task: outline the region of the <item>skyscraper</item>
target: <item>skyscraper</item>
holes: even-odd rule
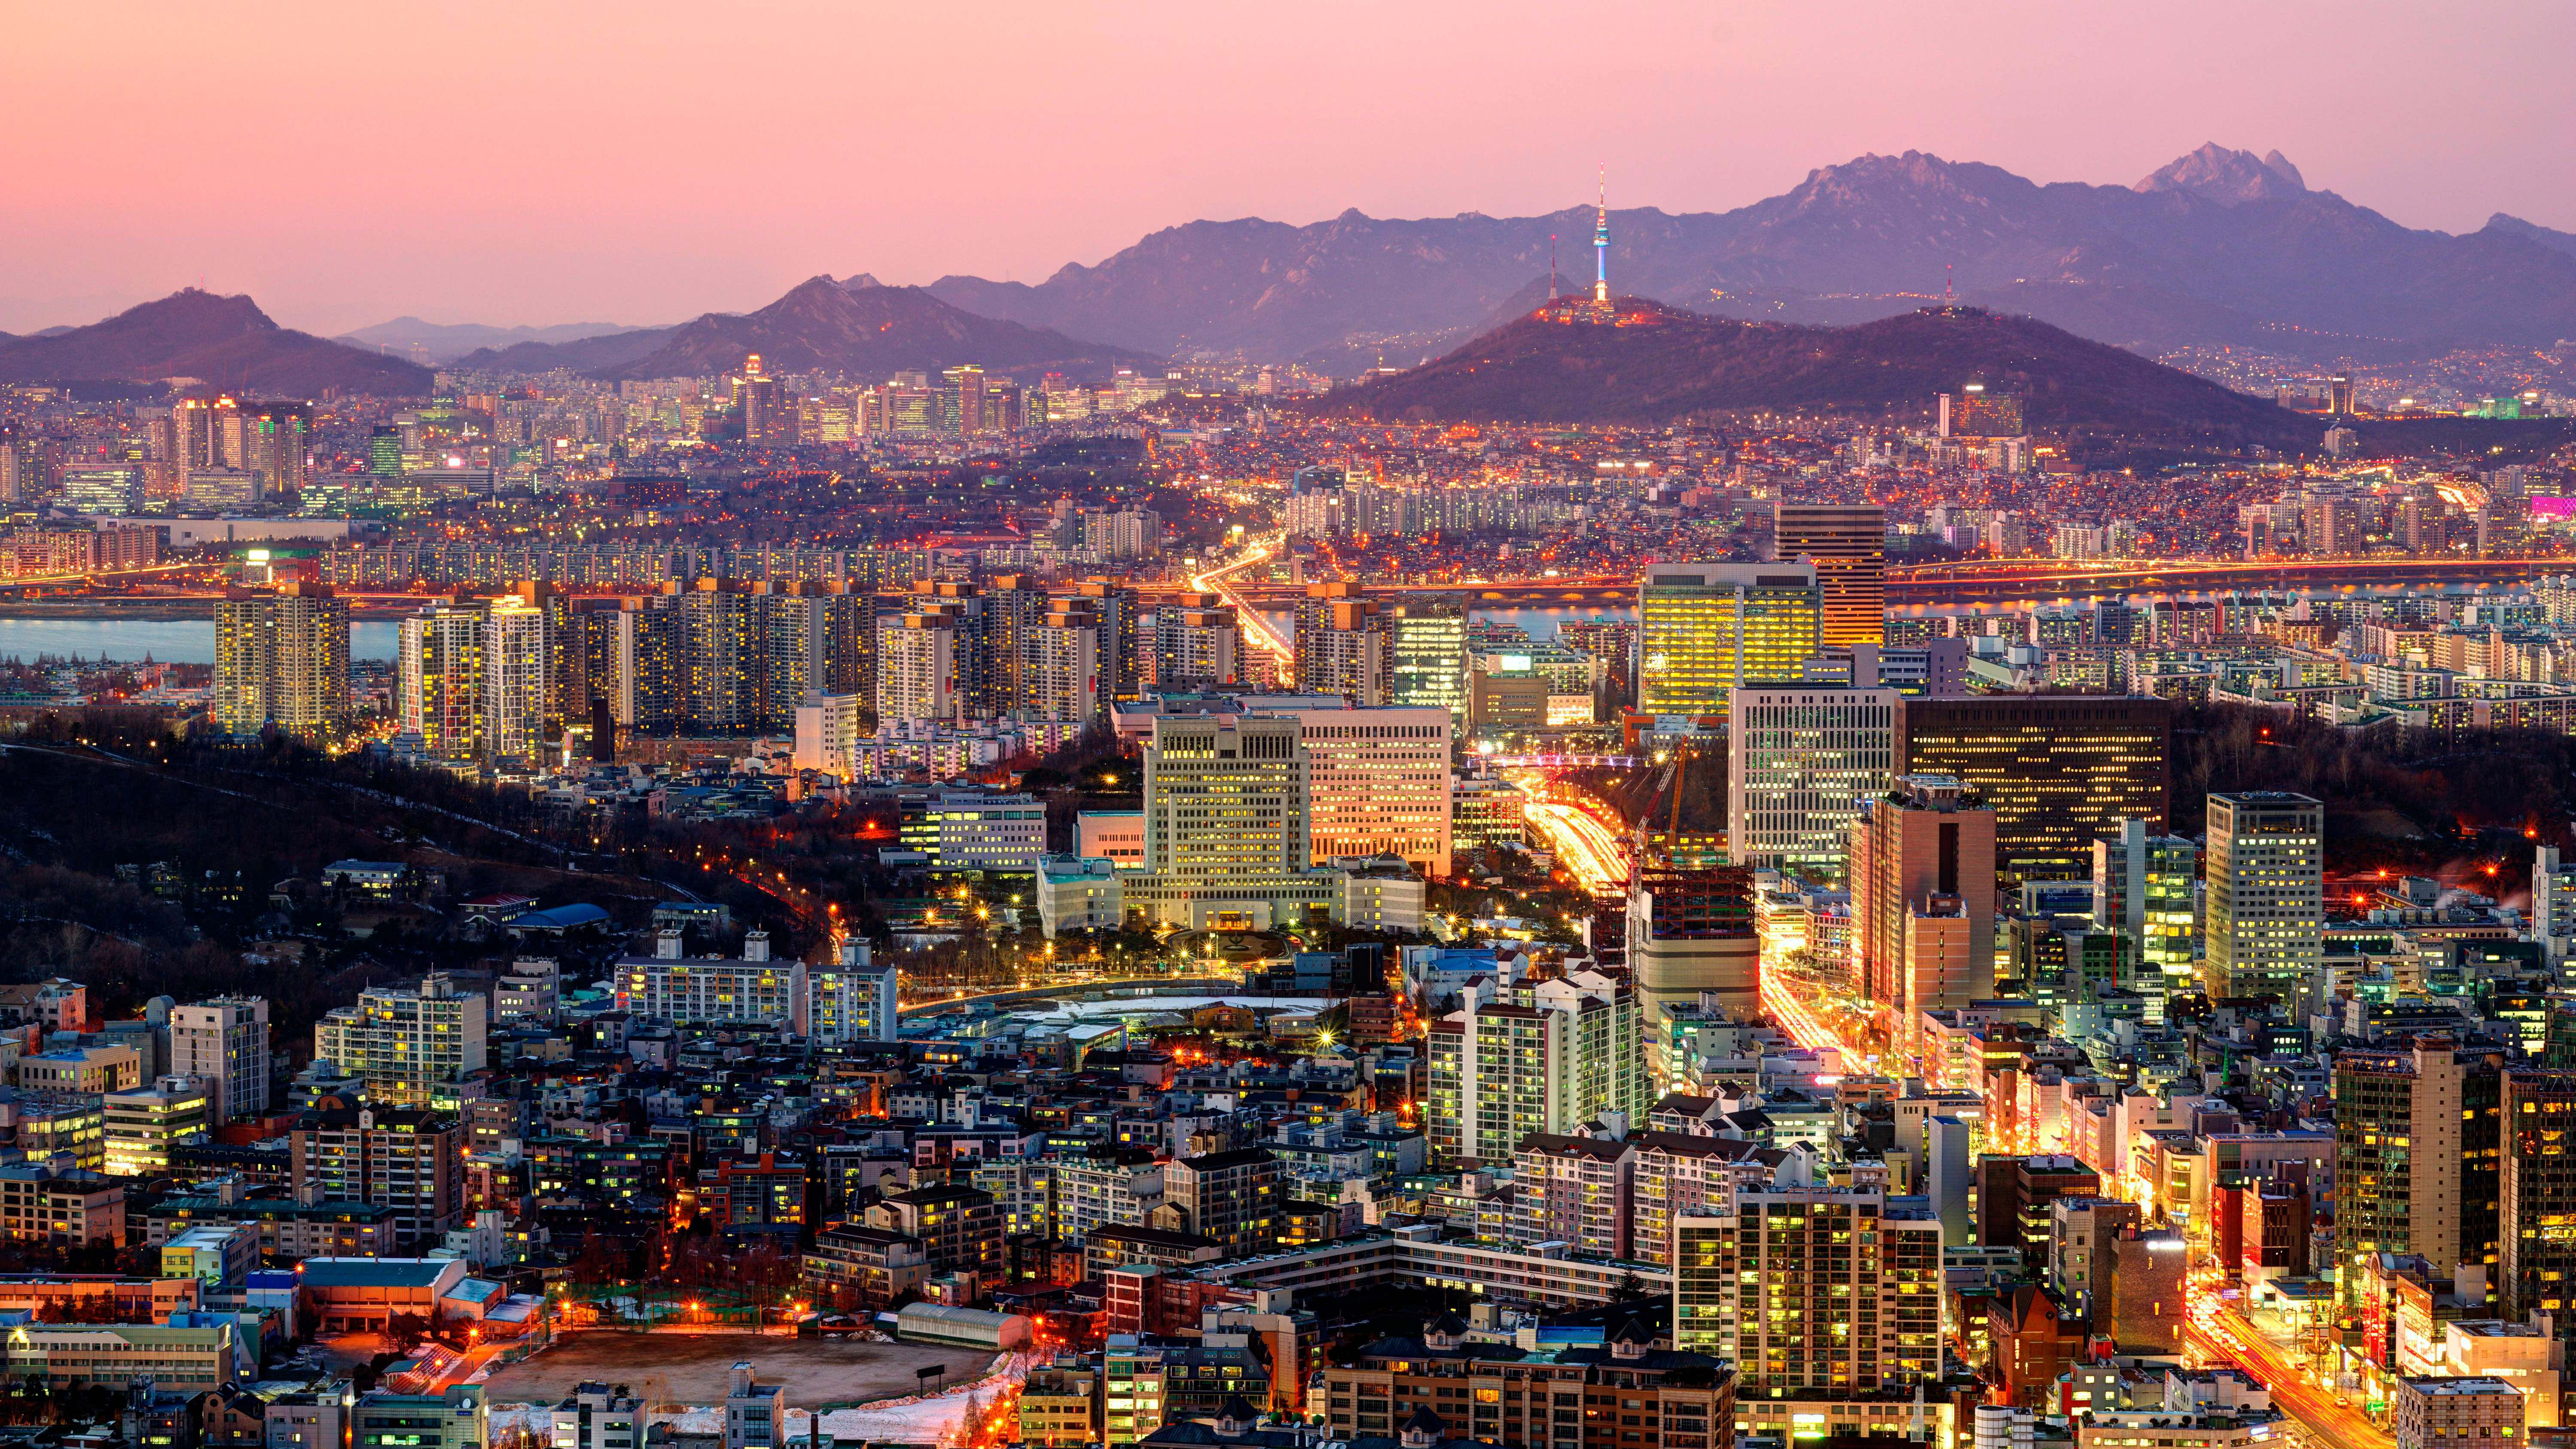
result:
[[[2448,1036],[2432,1033],[2402,1051],[2344,1050],[2335,1057],[2333,1086],[2336,1140],[2334,1265],[2342,1299],[2357,1302],[2362,1260],[2375,1253],[2419,1254],[2428,1260],[2437,1279],[2449,1280],[2458,1264],[2494,1262],[2499,1250],[2503,1083],[2503,1054],[2492,1048],[2463,1049]]]
[[[481,753],[484,620],[489,604],[483,600],[442,601],[400,621],[395,706],[398,730],[421,739],[423,749],[434,756],[455,759],[475,758]]]
[[[1890,797],[1866,800],[1851,831],[1849,872],[1855,981],[1864,997],[1889,1012],[1888,1036],[1902,1046],[1911,1046],[1922,1011],[1960,1006],[1992,991],[1994,952],[1996,816],[1954,777],[1912,776],[1896,779]]]
[[[2323,949],[2323,805],[2317,799],[2288,792],[2258,791],[2209,795],[2207,803],[2208,824],[2206,974],[2212,996],[2278,995],[2296,1016],[2316,1006]]]
[[[2576,1073],[2519,1068],[2504,1073],[2500,1105],[2497,1244],[2500,1259],[2494,1280],[2502,1290],[2501,1314],[2516,1322],[2528,1321],[2534,1312],[2562,1315],[2576,1308],[2576,1243],[2565,1227],[2576,1220],[2576,1172],[2569,1172],[2565,1137],[2576,1114]]]
[[[1821,596],[1820,643],[1826,648],[1885,643],[1885,511],[1878,505],[1781,504],[1776,507],[1773,541],[1774,558],[1785,562],[1805,558],[1815,565]]]
[[[230,588],[217,607],[214,719],[229,733],[253,734],[271,721],[288,733],[309,738],[321,734],[348,713],[349,606],[327,586],[293,581],[270,589]]]
[[[372,430],[369,442],[369,461],[368,472],[373,476],[383,478],[400,478],[403,472],[403,449],[400,429],[378,425]]]
[[[491,599],[483,620],[480,745],[485,758],[531,760],[543,747],[549,695],[547,637],[542,609],[514,595]]]
[[[2126,935],[2142,970],[2161,973],[2168,992],[2185,988],[2193,969],[2197,924],[2195,901],[2200,848],[2189,838],[2152,834],[2144,820],[2122,820],[2116,835],[2094,840],[2094,926]]]
[[[1731,690],[1750,685],[1794,682],[1801,677],[1801,665],[1819,652],[1822,600],[1814,565],[1801,562],[1773,564],[1648,564],[1639,595],[1639,710],[1645,714],[1723,717]]]
[[[1466,728],[1468,701],[1467,612],[1462,601],[1452,598],[1400,602],[1388,609],[1392,638],[1392,705],[1409,707],[1439,707],[1451,712],[1453,734]]]
[[[874,599],[866,593],[855,593],[842,581],[798,581],[769,584],[768,591],[754,596],[759,656],[750,681],[755,697],[753,711],[763,729],[790,728],[798,702],[810,693],[870,695],[873,685]]]
[[[1839,882],[1846,876],[1847,833],[1864,799],[1885,793],[1892,765],[1896,690],[1823,686],[1739,688],[1730,693],[1727,787],[1728,855],[1737,864],[1782,869],[1814,881]]]
[[[2138,818],[2160,833],[2169,817],[2171,702],[2157,697],[2076,695],[1996,695],[1953,699],[1906,697],[1898,707],[1897,769],[1900,774],[1937,774],[1959,778],[1995,812],[1997,873],[2007,887],[2035,879],[2085,880],[2090,873],[2092,841],[2117,832],[2121,821]]]

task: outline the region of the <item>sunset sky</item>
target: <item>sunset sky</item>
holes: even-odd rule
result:
[[[188,284],[253,295],[281,323],[330,333],[410,313],[435,321],[656,323],[757,306],[818,271],[921,283],[953,271],[1036,281],[1068,261],[1095,262],[1151,230],[1207,216],[1310,222],[1352,207],[1379,216],[1536,213],[1590,199],[1595,164],[1610,166],[1613,205],[1723,211],[1787,189],[1817,165],[1910,148],[1999,165],[2041,181],[2128,183],[2203,142],[2286,153],[2309,180],[2412,226],[2471,231],[2496,210],[2576,231],[2576,125],[2564,68],[2576,48],[2576,5],[2169,5],[1337,4],[615,5],[519,3],[11,7],[9,80],[0,89],[0,331],[79,323]]]

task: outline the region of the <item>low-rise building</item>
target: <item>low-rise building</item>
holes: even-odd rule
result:
[[[125,1188],[96,1172],[71,1166],[68,1154],[53,1159],[15,1163],[0,1168],[0,1230],[12,1241],[85,1248],[102,1243],[122,1247],[126,1239]]]
[[[899,1232],[843,1222],[818,1232],[814,1246],[803,1255],[803,1281],[818,1308],[833,1312],[881,1311],[893,1306],[898,1297],[918,1289],[930,1274],[929,1257],[920,1240]]]
[[[2522,1391],[2499,1378],[2484,1377],[2400,1376],[2395,1379],[2392,1403],[2392,1429],[2397,1449],[2503,1449],[2521,1440],[2525,1419]]]

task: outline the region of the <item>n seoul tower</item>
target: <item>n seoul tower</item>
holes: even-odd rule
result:
[[[1596,277],[1593,300],[1598,304],[1607,305],[1610,299],[1607,277],[1607,248],[1609,243],[1607,225],[1606,202],[1606,164],[1600,172],[1600,190],[1596,218],[1595,244],[1596,254]]]

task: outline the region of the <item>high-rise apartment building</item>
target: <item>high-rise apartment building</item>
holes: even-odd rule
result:
[[[587,720],[593,703],[604,703],[614,726],[642,732],[666,732],[678,727],[681,711],[680,692],[685,641],[675,592],[585,602],[570,615],[579,665],[574,692],[582,707],[572,712]]]
[[[453,1106],[459,1098],[458,1084],[485,1066],[488,998],[478,991],[460,991],[445,973],[432,973],[415,985],[371,988],[361,994],[356,1006],[336,1008],[315,1026],[315,1057],[330,1060],[342,1073],[363,1079],[369,1099],[403,1107]]]
[[[2160,834],[2169,818],[2171,702],[2160,698],[2075,695],[1986,696],[1970,698],[1905,698],[1898,707],[1897,772],[1958,777],[1995,812],[1997,874],[2007,887],[2029,880],[2083,880],[2089,875],[2092,841],[2116,833],[2122,820],[2139,819]]]
[[[2335,1271],[2344,1302],[2355,1302],[2365,1260],[2376,1252],[2424,1256],[2437,1279],[2450,1280],[2457,1264],[2496,1264],[2499,1260],[2499,1188],[2503,1157],[2504,1056],[2492,1048],[2464,1049],[2447,1037],[2433,1034],[2402,1051],[2342,1051],[2334,1063],[2335,1134]],[[2518,1115],[2512,1127],[2517,1133],[2527,1123]]]
[[[212,1120],[220,1122],[262,1115],[270,1105],[271,1054],[269,1036],[269,1002],[258,996],[221,996],[172,1008],[169,1020],[171,1074],[193,1076],[208,1084],[212,1100]]]
[[[1941,1236],[1939,1220],[1923,1209],[1896,1209],[1882,1192],[1782,1185],[1736,1193],[1731,1213],[1677,1219],[1673,1328],[1674,1348],[1733,1362],[1739,1395],[1817,1389],[1867,1393],[1927,1383],[1940,1375]]]
[[[1183,593],[1170,602],[1158,605],[1153,612],[1151,678],[1143,681],[1160,690],[1182,692],[1233,688],[1243,681],[1241,631],[1234,608],[1221,604],[1215,594]]]
[[[218,604],[213,714],[228,733],[253,734],[272,722],[285,733],[310,738],[324,733],[348,713],[349,616],[347,603],[326,586],[293,581],[270,589],[230,588]]]
[[[1994,951],[1996,815],[1962,781],[1947,776],[1900,776],[1887,797],[1866,801],[1850,832],[1849,870],[1855,986],[1890,1014],[1888,1037],[1909,1044],[1924,1011],[1963,1005],[1992,992]]]
[[[2208,796],[2207,924],[2205,973],[2212,996],[2278,995],[2295,1014],[2318,1005],[2323,947],[2323,804],[2311,797],[2284,792],[2240,792]]]
[[[1099,693],[1108,701],[1137,699],[1152,676],[1155,637],[1147,625],[1137,592],[1106,579],[1090,579],[1074,584],[1071,597],[1088,602],[1097,626],[1096,650],[1099,661]]]
[[[1594,973],[1581,972],[1529,988],[1526,1002],[1475,1003],[1431,1025],[1430,1086],[1425,1119],[1430,1155],[1438,1163],[1510,1161],[1523,1139],[1533,1133],[1564,1134],[1607,1111],[1639,1123],[1649,1103],[1638,997],[1628,985]]]
[[[846,782],[857,774],[857,746],[864,737],[864,700],[857,694],[810,694],[795,708],[795,767],[820,771]]]
[[[1816,882],[1844,881],[1849,829],[1865,799],[1885,794],[1892,765],[1897,693],[1893,689],[1781,686],[1740,688],[1730,692],[1727,789],[1728,854],[1733,863],[1787,871]]]
[[[419,737],[426,752],[442,758],[470,759],[482,753],[485,624],[489,601],[461,600],[438,603],[400,621],[395,706],[397,729]]]
[[[816,1042],[826,1044],[896,1040],[898,1021],[899,968],[894,964],[873,964],[868,942],[844,940],[834,961],[807,967],[810,1006],[808,1012],[809,1031]]]
[[[2498,1265],[2491,1280],[2501,1288],[2500,1315],[2513,1322],[2528,1322],[2533,1313],[2560,1315],[2576,1310],[2576,1237],[2566,1230],[2576,1222],[2576,1170],[2567,1154],[2570,1131],[2576,1131],[2576,1073],[2519,1068],[2504,1073],[2500,1104],[2498,1199]]]
[[[1100,622],[1088,600],[1056,599],[1028,630],[1018,650],[1019,680],[1013,708],[1034,719],[1076,722],[1090,719],[1102,710],[1104,698],[1101,687]]]
[[[1885,510],[1876,504],[1776,504],[1772,549],[1775,561],[1809,560],[1816,569],[1821,598],[1820,642],[1827,648],[1885,643]]]
[[[878,632],[876,710],[880,725],[899,720],[953,720],[963,717],[964,682],[960,663],[975,658],[972,647],[960,648],[971,625],[961,613],[942,607],[925,607],[880,619]]]
[[[1436,707],[1449,711],[1454,732],[1463,732],[1467,724],[1468,684],[1467,611],[1462,600],[1452,598],[1397,603],[1385,611],[1390,621],[1393,675],[1390,702],[1399,707]]]
[[[1301,721],[1279,716],[1251,716],[1227,722],[1186,717],[1156,719],[1145,762],[1146,869],[1159,875],[1215,884],[1230,878],[1290,874],[1308,866],[1310,764],[1299,744]]]
[[[1815,567],[1801,562],[1768,564],[1648,564],[1640,589],[1638,660],[1639,711],[1649,715],[1725,716],[1731,690],[1750,685],[1792,682],[1800,678],[1803,662],[1819,653],[1823,601]]]
[[[798,703],[810,694],[869,696],[873,687],[874,599],[866,592],[853,592],[846,582],[836,580],[776,582],[754,597],[759,656],[749,685],[754,698],[752,712],[763,729],[790,728]]]
[[[1393,621],[1378,601],[1358,596],[1356,586],[1346,582],[1309,584],[1306,597],[1297,604],[1295,619],[1296,684],[1299,692],[1339,694],[1359,706],[1388,705],[1394,690]]]
[[[289,1136],[289,1159],[292,1184],[325,1200],[366,1202],[391,1207],[394,1232],[406,1243],[459,1226],[464,1218],[464,1132],[453,1112],[371,1106],[304,1113]]]
[[[1182,1219],[1182,1230],[1217,1241],[1229,1259],[1270,1252],[1276,1243],[1276,1219],[1283,1207],[1285,1194],[1278,1160],[1267,1148],[1253,1147],[1173,1160],[1164,1167],[1165,1204],[1177,1209]]]
[[[520,597],[503,595],[490,601],[483,618],[480,745],[485,757],[531,759],[542,749],[551,693],[548,640],[543,610]]]
[[[685,729],[700,732],[723,732],[754,727],[759,700],[752,685],[762,650],[757,627],[759,596],[737,581],[702,578],[678,595],[683,646],[680,696]]]
[[[2183,988],[2193,972],[2198,933],[2196,899],[2200,847],[2189,838],[2154,834],[2143,820],[2121,821],[2116,835],[2095,839],[2093,850],[2094,922],[2096,929],[2124,934],[2142,971],[2161,974],[2168,992]]]

